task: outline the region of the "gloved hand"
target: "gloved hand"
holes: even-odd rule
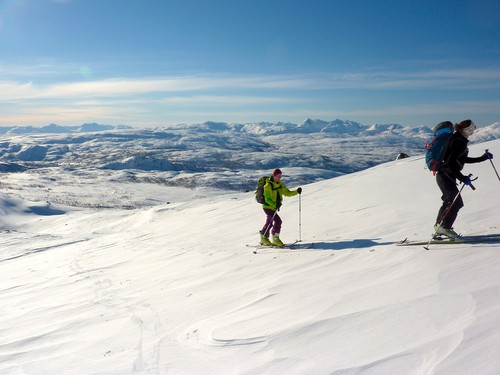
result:
[[[487,150],[483,156],[486,158],[491,160],[492,158],[493,160],[493,154],[488,151]]]
[[[297,188],[298,195],[299,194],[303,193],[302,192],[302,188],[301,187]]]
[[[279,212],[281,205],[282,207],[282,203],[281,202],[277,202],[276,207],[276,208]]]
[[[463,182],[465,185],[470,186],[472,182],[469,176],[467,176]]]

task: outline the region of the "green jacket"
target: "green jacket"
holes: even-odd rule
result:
[[[264,188],[264,198],[266,203],[262,205],[264,209],[269,209],[275,211],[278,203],[282,201],[282,196],[294,196],[298,194],[297,190],[292,191],[286,188],[286,187],[281,181],[278,183],[274,182],[271,178],[265,185]]]

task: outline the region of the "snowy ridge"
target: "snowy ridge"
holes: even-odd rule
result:
[[[496,139],[499,138],[500,130],[500,122],[498,122],[486,127],[477,129],[477,130],[474,135],[474,142],[483,142]]]
[[[403,238],[428,238],[441,199],[432,174],[422,168],[422,155],[387,163],[359,172],[303,186],[301,219],[303,240],[315,242],[314,250],[275,250],[255,255],[244,245],[257,241],[263,215],[251,193],[184,195],[187,191],[162,187],[162,194],[157,194],[156,185],[136,182],[134,188],[158,201],[150,208],[103,210],[42,205],[41,210],[25,209],[36,205],[23,198],[1,198],[2,222],[0,261],[0,303],[2,310],[0,317],[0,374],[30,374],[69,373],[101,375],[148,374],[410,374],[494,374],[500,372],[497,344],[500,340],[500,244],[445,245],[429,250],[396,247],[394,242]],[[500,193],[500,185],[489,162],[466,166],[466,171],[478,176],[476,192],[466,188],[463,193],[465,203],[455,227],[465,234],[500,233],[500,217],[496,206]],[[66,183],[74,180],[75,189],[66,198],[84,200],[88,190],[99,190],[104,203],[117,186],[101,180],[98,169],[83,176],[60,170]],[[286,198],[280,213],[284,221],[281,237],[288,242],[298,237],[298,197]],[[500,156],[500,140],[470,146],[471,156],[481,155],[486,147]],[[23,186],[23,172],[9,177]]]

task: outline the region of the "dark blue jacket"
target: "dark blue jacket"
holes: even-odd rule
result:
[[[461,172],[465,163],[478,163],[487,160],[486,156],[472,158],[467,155],[469,151],[467,145],[469,141],[460,132],[456,131],[447,141],[443,167],[441,171],[457,179],[462,182],[464,182],[466,178]]]

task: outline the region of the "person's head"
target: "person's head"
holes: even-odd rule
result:
[[[282,171],[278,168],[274,170],[272,174],[272,177],[274,181],[279,182],[282,176]]]
[[[474,132],[476,129],[476,127],[472,120],[469,119],[459,122],[455,125],[455,129],[462,134],[465,138],[469,138]]]

